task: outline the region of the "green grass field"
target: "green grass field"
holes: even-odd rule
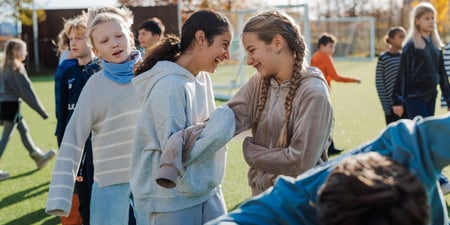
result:
[[[342,75],[358,77],[362,80],[362,84],[344,83],[333,83],[331,93],[335,116],[334,139],[337,148],[350,149],[374,138],[380,133],[385,126],[384,118],[376,92],[374,79],[375,61],[368,62],[364,61],[347,61],[336,63],[337,69]],[[47,215],[44,211],[51,172],[54,164],[54,160],[42,170],[37,171],[35,165],[22,145],[18,134],[15,131],[0,162],[0,168],[7,171],[11,174],[11,178],[0,183],[0,224],[9,225],[19,225],[44,224],[48,225],[59,224],[59,218]],[[44,120],[24,103],[22,109],[26,121],[31,131],[32,136],[36,144],[43,149],[56,149],[56,139],[53,134],[56,123],[54,113],[53,74],[49,74],[32,78],[35,90],[51,116],[48,120]],[[228,154],[226,175],[223,185],[224,194],[228,208],[231,209],[250,196],[250,191],[248,187],[246,178],[247,166],[242,156],[241,143],[241,137],[237,137],[228,144],[229,149]],[[212,75],[214,83],[220,84],[228,83],[234,77],[237,70],[236,66],[222,66]],[[254,69],[246,67],[248,77]],[[444,114],[445,110],[437,108],[437,114]],[[450,171],[446,168],[444,172],[450,176]],[[229,89],[224,92],[229,93]]]

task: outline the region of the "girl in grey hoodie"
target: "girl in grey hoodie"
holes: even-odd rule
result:
[[[211,115],[215,108],[212,84],[208,72],[213,73],[218,65],[230,57],[229,48],[232,39],[231,26],[227,18],[211,10],[201,10],[196,12],[187,19],[182,28],[181,40],[174,36],[170,36],[162,40],[160,44],[151,50],[141,66],[136,69],[136,76],[133,80],[134,85],[140,97],[143,108],[137,126],[131,160],[130,183],[136,206],[138,210],[147,212],[147,217],[151,225],[170,224],[196,225],[204,223],[226,213],[226,209],[220,185],[224,176],[226,148],[217,148],[216,139],[208,139],[193,146],[198,150],[193,150],[184,163],[186,168],[178,182],[176,188],[167,189],[158,185],[155,180],[158,175],[162,151],[166,150],[167,141],[171,135],[177,131],[205,120]],[[217,139],[226,139],[226,136],[217,136]],[[220,126],[216,130],[220,132]]]

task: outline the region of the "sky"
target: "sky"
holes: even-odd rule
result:
[[[38,8],[51,9],[75,8],[85,8],[95,6],[113,6],[117,4],[117,0],[36,0]],[[302,4],[306,2],[306,0],[265,0],[268,4],[273,5],[282,5],[290,3],[293,4]]]

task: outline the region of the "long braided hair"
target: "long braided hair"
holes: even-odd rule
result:
[[[356,155],[346,159],[337,166],[328,177],[324,184],[319,191],[319,197],[317,205],[317,212],[319,224],[324,225],[358,225],[362,224],[369,225],[423,225],[428,224],[429,214],[429,207],[427,203],[427,196],[424,188],[420,181],[404,167],[390,158],[375,152],[370,152]]]
[[[283,12],[278,10],[270,10],[257,14],[248,20],[243,29],[243,33],[250,32],[256,33],[259,39],[263,41],[267,44],[271,43],[275,35],[279,34],[284,38],[295,59],[293,74],[290,80],[290,88],[285,100],[285,114],[284,123],[279,137],[277,141],[277,147],[284,147],[289,144],[288,137],[288,125],[292,110],[292,103],[297,89],[298,89],[302,75],[302,71],[306,68],[305,56],[307,51],[304,39],[300,32],[299,27],[290,16]],[[259,120],[267,99],[268,91],[270,84],[271,77],[265,77],[262,81],[261,89],[255,118],[252,125],[252,133],[255,135],[258,125]]]

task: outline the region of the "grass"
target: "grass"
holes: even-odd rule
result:
[[[362,84],[346,83],[333,83],[331,93],[335,116],[334,139],[337,147],[348,150],[374,138],[380,133],[385,126],[383,113],[376,93],[374,79],[375,61],[368,62],[362,61],[352,62],[344,61],[336,63],[337,70],[343,75],[357,77],[362,80]],[[11,173],[11,179],[0,182],[0,224],[11,225],[20,225],[43,224],[50,225],[59,224],[59,218],[47,215],[44,211],[51,172],[54,164],[54,160],[44,169],[37,171],[34,163],[29,157],[20,140],[19,136],[16,131],[11,138],[0,162],[0,168]],[[43,149],[56,149],[56,139],[53,134],[56,123],[54,116],[53,78],[51,74],[45,74],[38,77],[33,77],[33,85],[40,99],[51,116],[48,120],[44,120],[24,103],[22,109],[26,121],[31,131],[31,135],[38,146]],[[242,137],[237,137],[228,144],[227,169],[223,187],[224,194],[228,208],[231,209],[250,196],[250,189],[248,188],[246,176],[248,165],[243,161],[241,143]],[[232,66],[222,66],[212,75],[214,83],[228,83],[235,75],[237,68]],[[254,69],[246,67],[248,78]],[[445,110],[437,108],[436,114],[444,114]],[[450,171],[447,167],[443,172],[450,176]],[[224,90],[225,93],[230,93],[230,90]]]

